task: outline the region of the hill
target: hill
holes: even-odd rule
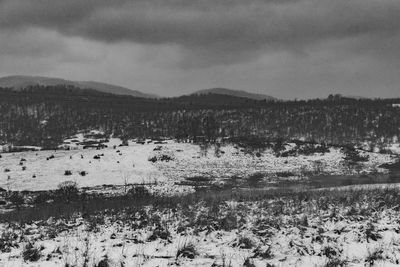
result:
[[[236,90],[224,88],[213,88],[209,89],[205,89],[194,92],[192,95],[202,95],[209,94],[226,95],[235,97],[246,98],[256,100],[275,100],[277,99],[273,97],[268,95],[251,93],[241,90]]]
[[[65,85],[77,87],[83,89],[91,89],[105,93],[110,93],[118,95],[128,95],[136,97],[147,98],[157,98],[157,95],[147,94],[136,90],[132,90],[124,87],[104,83],[89,81],[73,81],[57,78],[34,76],[27,76],[18,75],[14,76],[7,76],[0,79],[0,87],[8,88],[12,88],[15,90],[20,90],[27,87],[32,86],[39,85],[48,86]]]
[[[203,108],[210,107],[217,107],[234,108],[245,107],[249,108],[250,107],[266,105],[263,101],[249,98],[230,95],[225,94],[211,93],[205,94],[199,94],[185,95],[178,97],[173,98],[169,98],[163,99],[169,102],[180,105],[191,107]]]

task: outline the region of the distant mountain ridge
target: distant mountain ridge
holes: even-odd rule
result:
[[[216,94],[221,95],[227,95],[236,97],[245,98],[256,100],[275,100],[277,99],[273,97],[268,95],[262,94],[250,93],[246,91],[240,90],[236,90],[225,88],[211,88],[209,89],[205,89],[197,91],[191,94],[192,95]]]
[[[28,87],[37,85],[46,86],[55,86],[60,85],[73,86],[80,89],[91,89],[99,92],[120,95],[126,95],[143,98],[153,99],[160,98],[159,96],[153,94],[149,94],[119,86],[105,83],[90,81],[75,81],[58,78],[38,76],[14,75],[0,78],[0,87],[7,88],[11,88],[14,90],[20,90]],[[211,95],[207,97],[208,101],[213,101],[213,97],[217,98],[217,102],[221,102],[220,96],[228,96],[231,98],[226,98],[226,101],[231,102],[240,102],[246,99],[261,101],[259,100],[277,100],[274,97],[263,94],[252,93],[242,90],[236,90],[225,88],[213,88],[209,89],[198,90],[190,95],[174,97],[180,99],[187,96],[194,96]],[[191,100],[205,101],[205,98],[195,98]]]
[[[110,93],[118,95],[128,95],[136,97],[147,98],[158,98],[158,96],[151,94],[147,94],[136,90],[132,90],[124,87],[103,83],[99,82],[87,81],[74,81],[58,78],[35,76],[30,76],[16,75],[14,76],[8,76],[0,78],[0,87],[12,88],[15,90],[20,90],[27,87],[37,85],[49,86],[62,85],[68,85],[76,87],[83,89],[91,89],[105,93]]]

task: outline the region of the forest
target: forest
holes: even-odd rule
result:
[[[31,145],[53,148],[60,144],[63,139],[82,131],[95,129],[103,131],[107,134],[124,139],[141,138],[175,138],[181,141],[204,141],[213,142],[220,138],[236,138],[253,136],[270,140],[302,140],[312,142],[335,144],[357,144],[367,142],[376,146],[391,142],[399,136],[400,124],[400,99],[361,99],[347,98],[340,95],[331,95],[325,99],[279,101],[259,101],[230,96],[213,94],[184,96],[174,98],[148,99],[114,95],[62,85],[58,86],[38,86],[29,87],[19,91],[14,91],[8,88],[0,88],[0,144]]]

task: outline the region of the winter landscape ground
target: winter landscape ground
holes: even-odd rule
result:
[[[270,144],[262,148],[249,147],[241,143],[198,144],[179,142],[172,140],[131,140],[127,142],[116,138],[99,138],[99,131],[75,134],[65,140],[58,150],[11,152],[1,154],[0,193],[0,213],[0,266],[397,266],[400,261],[400,198],[399,177],[396,171],[399,149],[396,143],[379,152],[364,149],[301,143]]]
[[[400,0],[200,0],[0,0],[0,267],[343,267],[400,266]]]

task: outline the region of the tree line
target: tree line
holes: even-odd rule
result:
[[[358,99],[346,98],[339,95],[332,95],[325,99],[282,101],[261,101],[211,94],[159,99],[148,99],[115,95],[61,85],[59,86],[32,86],[16,92],[8,88],[0,88],[0,143],[7,143],[17,145],[36,145],[46,147],[58,146],[63,139],[81,131],[95,129],[101,130],[110,135],[124,139],[169,137],[184,141],[207,141],[212,142],[222,137],[233,138],[244,136],[255,136],[274,140],[278,139],[287,140],[298,139],[315,142],[337,144],[353,144],[368,142],[377,145],[390,142],[399,136],[400,126],[400,108],[393,105],[400,103],[400,99]]]

